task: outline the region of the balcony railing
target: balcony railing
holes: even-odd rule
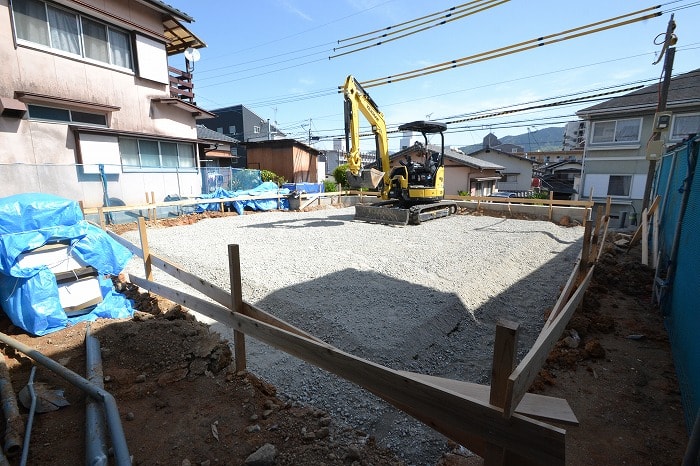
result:
[[[175,97],[194,104],[194,95],[192,78],[192,74],[170,66],[168,68],[169,73],[170,93],[170,97]]]

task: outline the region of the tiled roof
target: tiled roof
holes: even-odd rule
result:
[[[240,142],[236,139],[231,137],[210,129],[202,125],[197,125],[197,135],[198,139],[218,141],[234,144]]]
[[[635,112],[642,110],[655,110],[659,99],[659,90],[660,82],[629,93],[622,96],[613,98],[599,104],[579,110],[576,114],[580,117],[584,117],[597,114]],[[700,69],[699,69],[671,78],[668,92],[667,103],[667,109],[692,105],[700,105]]]

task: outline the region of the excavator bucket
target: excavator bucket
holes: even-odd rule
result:
[[[368,170],[361,170],[359,175],[354,175],[349,169],[346,173],[348,183],[351,188],[356,189],[364,188],[369,189],[376,189],[384,176],[384,172],[372,168]]]
[[[375,223],[393,225],[407,225],[409,222],[410,213],[409,209],[400,208],[389,205],[384,205],[380,204],[356,204],[354,220],[363,221],[371,223]]]

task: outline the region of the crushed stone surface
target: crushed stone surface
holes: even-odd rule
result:
[[[456,215],[415,226],[399,227],[353,221],[354,207],[297,212],[277,211],[207,219],[189,225],[147,229],[151,252],[224,289],[229,289],[228,244],[239,244],[243,299],[351,354],[391,368],[480,383],[489,384],[495,327],[499,318],[519,323],[518,359],[524,357],[543,325],[545,312],[553,306],[574,265],[581,248],[583,227],[564,227],[545,221],[531,221],[472,215]],[[448,446],[444,437],[360,387],[248,337],[246,341],[248,370],[277,387],[279,395],[293,403],[315,406],[374,437],[379,445],[392,449],[407,465],[434,464]],[[155,282],[201,296],[158,269],[154,269]],[[124,271],[144,277],[142,260],[134,258]],[[210,320],[213,329],[233,341],[231,329]],[[139,245],[138,231],[124,232],[125,238]]]

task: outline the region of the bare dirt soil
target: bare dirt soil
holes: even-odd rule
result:
[[[229,346],[178,306],[125,284],[124,292],[134,299],[139,310],[130,320],[100,320],[91,324],[91,331],[100,342],[106,390],[115,396],[134,465],[228,465],[253,464],[304,465],[401,465],[394,453],[378,447],[370,436],[350,426],[339,425],[330,414],[317,409],[290,405],[275,397],[276,388],[249,373],[235,373]],[[660,313],[651,300],[653,270],[640,264],[638,248],[629,252],[615,248],[609,240],[581,308],[575,315],[561,341],[552,352],[532,391],[568,399],[581,425],[567,428],[567,465],[628,464],[668,465],[681,463],[687,440],[678,388],[668,342]],[[50,371],[39,366],[34,381],[62,391],[69,406],[34,416],[28,465],[70,465],[84,462],[84,394]],[[32,347],[79,374],[85,374],[85,323],[42,337],[30,337],[4,320],[0,321],[0,331]],[[31,359],[4,346],[15,393],[27,384],[32,364]],[[441,466],[481,464],[482,460],[446,440]],[[271,451],[275,462],[253,461],[249,455]],[[196,222],[195,216],[160,223]],[[577,347],[573,348],[571,329],[581,338]],[[19,406],[26,422],[29,409]],[[9,462],[19,464],[17,456]]]

